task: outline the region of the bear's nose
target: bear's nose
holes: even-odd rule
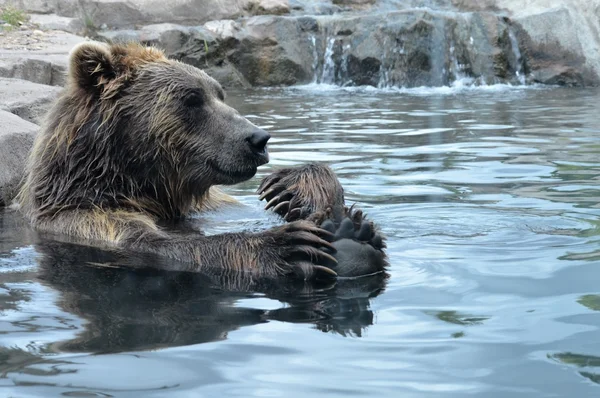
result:
[[[268,140],[271,138],[270,134],[265,131],[261,129],[257,129],[246,138],[252,150],[257,153],[263,153],[267,144]]]

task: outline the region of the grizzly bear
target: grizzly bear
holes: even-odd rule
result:
[[[235,184],[254,177],[258,167],[268,162],[267,142],[271,135],[254,125],[225,103],[225,93],[217,82],[199,69],[166,57],[160,50],[135,44],[109,45],[86,41],[71,51],[67,85],[49,113],[30,155],[26,179],[19,197],[21,209],[37,230],[74,243],[150,254],[171,261],[151,261],[148,266],[172,271],[201,272],[210,268],[241,272],[257,280],[287,277],[306,279],[361,275],[382,271],[386,264],[383,239],[377,229],[360,211],[345,207],[343,190],[334,173],[327,166],[314,164],[276,172],[263,181],[260,191],[271,207],[285,218],[285,224],[258,233],[244,232],[204,236],[201,231],[186,231],[177,228],[177,223],[192,213],[216,208],[237,202],[215,186]]]

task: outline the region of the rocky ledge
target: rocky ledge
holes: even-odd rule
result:
[[[40,2],[36,0],[0,0],[0,8],[10,4],[32,13],[31,21],[39,26],[38,32],[51,35],[55,29],[82,34],[106,41],[136,40],[164,48],[170,56],[205,69],[227,86],[267,86],[300,84],[312,82],[345,85],[398,86],[447,85],[458,79],[469,79],[475,84],[506,83],[514,84],[537,83],[577,86],[597,85],[600,80],[600,40],[594,32],[600,31],[600,0],[541,0],[525,3],[515,0],[329,0],[181,0],[174,4],[156,0],[57,0]],[[27,54],[14,50],[0,58],[0,76],[24,78],[39,83],[60,85],[64,66],[57,55],[38,50]],[[62,32],[62,41],[69,44],[80,39]],[[8,40],[0,35],[0,44]]]
[[[87,37],[108,41],[138,41],[163,48],[168,55],[204,69],[226,86],[267,86],[300,84],[313,82],[343,85],[399,86],[448,85],[459,79],[474,84],[508,83],[513,84],[543,83],[570,86],[598,85],[600,76],[600,0],[539,0],[525,4],[517,0],[321,0],[181,0],[175,3],[153,0],[0,0],[0,124],[0,206],[10,202],[22,177],[26,157],[43,114],[64,83],[69,49]],[[9,22],[1,20],[7,7],[29,12],[29,19]]]

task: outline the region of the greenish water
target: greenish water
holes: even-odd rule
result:
[[[489,87],[476,89],[346,90],[320,86],[229,93],[228,102],[274,135],[270,145],[272,160],[253,180],[230,189],[249,209],[204,215],[201,219],[209,232],[265,228],[279,221],[263,212],[253,192],[260,177],[276,167],[318,160],[329,163],[338,173],[350,201],[359,203],[387,234],[391,266],[387,282],[378,280],[321,291],[272,293],[228,292],[200,278],[178,275],[145,275],[81,266],[83,262],[102,262],[102,255],[40,240],[10,213],[0,213],[0,396],[31,397],[43,396],[188,397],[192,396],[329,397],[367,396],[390,397],[597,397],[600,393],[600,157],[600,91],[592,90]]]

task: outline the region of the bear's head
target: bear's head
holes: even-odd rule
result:
[[[46,207],[61,208],[96,206],[105,207],[142,207],[158,215],[167,217],[180,215],[196,200],[206,194],[211,185],[237,183],[248,179],[256,173],[257,167],[268,162],[267,145],[270,135],[254,125],[225,103],[225,94],[219,83],[197,68],[165,57],[161,50],[136,44],[110,45],[85,41],[71,51],[67,86],[51,112],[33,150],[29,173],[29,190],[39,209]]]

